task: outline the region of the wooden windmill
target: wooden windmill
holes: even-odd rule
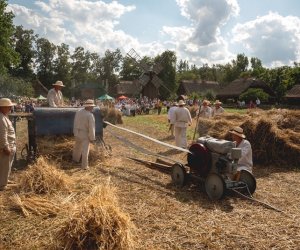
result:
[[[163,69],[162,62],[164,59],[164,57],[158,62],[153,65],[149,65],[142,61],[142,59],[137,52],[133,49],[131,49],[127,54],[128,57],[131,58],[135,65],[140,68],[143,72],[139,78],[140,87],[139,92],[144,96],[146,96],[152,99],[158,97],[159,95],[159,90],[160,86],[162,86],[168,90],[170,92],[171,92],[166,86],[162,80],[158,77],[158,75]]]

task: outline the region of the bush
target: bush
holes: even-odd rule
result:
[[[267,102],[269,98],[269,94],[265,93],[262,89],[255,88],[251,88],[246,91],[247,92],[242,93],[239,97],[240,100],[243,100],[247,102],[252,101],[250,100],[254,101],[258,98],[259,98],[261,102]]]

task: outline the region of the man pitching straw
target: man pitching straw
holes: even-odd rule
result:
[[[178,103],[178,108],[174,111],[175,123],[175,136],[176,146],[184,148],[187,148],[187,138],[186,133],[188,124],[189,125],[191,125],[192,121],[191,115],[189,110],[183,106],[185,105],[185,104],[183,100],[180,100]]]
[[[47,100],[50,107],[60,107],[64,106],[63,96],[61,90],[64,86],[62,81],[57,81],[53,84],[51,84],[55,87],[50,90],[49,91],[47,96]]]
[[[83,104],[84,108],[78,111],[75,116],[74,122],[74,126],[73,130],[75,138],[75,144],[73,150],[73,160],[75,163],[79,163],[81,157],[81,165],[82,169],[88,169],[88,159],[90,142],[95,141],[95,119],[92,111],[95,105],[93,100],[89,99]]]
[[[8,178],[10,174],[13,161],[16,150],[16,138],[14,129],[12,124],[8,117],[9,112],[10,113],[12,106],[17,105],[14,103],[12,103],[10,99],[6,98],[2,98],[0,101],[0,191],[5,190],[7,185],[9,182]]]

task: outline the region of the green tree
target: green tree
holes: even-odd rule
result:
[[[7,5],[7,1],[5,0],[0,0],[0,59],[1,57],[0,64],[0,75],[6,74],[9,67],[10,68],[16,66],[19,62],[19,58],[18,53],[14,50],[12,36],[13,36],[15,27],[14,28],[13,22],[14,14],[11,12],[7,12],[6,9]]]
[[[55,80],[54,69],[54,59],[56,55],[56,46],[48,40],[45,38],[38,38],[36,42],[36,49],[37,55],[36,59],[37,67],[37,76],[40,81],[48,88],[51,88],[53,83],[56,79]]]
[[[55,79],[63,81],[64,85],[68,86],[67,87],[64,93],[66,95],[70,94],[71,84],[71,68],[70,57],[69,46],[63,43],[60,45],[56,46],[57,51],[57,55],[56,58],[53,63],[53,71]]]
[[[7,75],[3,76],[0,76],[0,86],[1,94],[8,97],[12,97],[13,95],[18,96],[23,96],[32,97],[34,93],[31,83],[23,79],[9,76]]]
[[[119,49],[117,49],[114,51],[106,50],[104,56],[101,60],[101,65],[103,72],[103,79],[108,82],[109,86],[108,87],[108,92],[112,94],[114,90],[114,86],[119,82],[117,73],[118,74],[119,73],[121,69],[122,55]]]
[[[120,74],[120,78],[123,80],[133,80],[138,79],[143,72],[141,68],[133,61],[134,60],[128,57],[124,57],[123,60],[121,69]]]
[[[177,71],[178,73],[182,73],[190,70],[189,64],[188,61],[184,60],[184,61],[181,59],[178,64],[177,67]]]
[[[169,91],[165,88],[162,85],[159,90],[160,94],[160,97],[165,100],[169,98],[173,91],[174,93],[175,91],[177,86],[176,85],[176,56],[175,52],[171,51],[166,51],[161,54],[161,55],[156,57],[155,60],[156,63],[159,62],[163,68],[161,72],[160,72],[158,76],[163,82],[163,84],[171,91]]]
[[[15,50],[20,56],[20,64],[11,69],[10,73],[14,76],[23,77],[29,79],[27,78],[32,78],[33,74],[33,60],[35,56],[35,50],[33,46],[38,35],[34,35],[34,31],[33,30],[29,30],[23,29],[23,26],[17,26],[15,31],[13,37],[12,37],[15,49]]]
[[[287,87],[287,81],[288,71],[289,67],[277,67],[279,68],[269,69],[265,70],[263,74],[261,75],[261,79],[269,85],[273,91],[274,91],[277,102],[281,102],[282,98],[284,95],[286,91]]]
[[[91,53],[90,56],[90,60],[89,77],[89,81],[94,82],[101,82],[103,74],[103,72],[101,66],[101,60],[100,56],[96,53]]]
[[[89,75],[88,74],[90,66],[90,52],[88,51],[85,52],[84,48],[82,47],[77,47],[74,52],[71,56],[72,62],[72,69],[71,71],[72,79],[74,79],[76,83],[76,87],[79,83],[80,84],[87,82]]]

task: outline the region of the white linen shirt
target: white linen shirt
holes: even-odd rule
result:
[[[245,167],[250,171],[252,172],[253,163],[252,156],[252,150],[251,145],[249,141],[245,139],[244,138],[238,146],[237,144],[237,148],[241,148],[242,152],[241,154],[241,158],[238,161],[238,168],[241,167]]]
[[[5,149],[7,149],[15,147],[16,138],[14,129],[12,124],[9,118],[2,113],[0,111],[0,150]]]
[[[192,121],[192,120],[190,112],[187,108],[183,107],[179,107],[177,108],[176,108],[174,113],[175,119],[175,127],[187,127],[190,122],[191,125]]]
[[[221,115],[223,113],[224,113],[225,110],[221,107],[218,108],[218,110],[215,106],[212,110],[212,116]]]
[[[211,118],[212,116],[212,108],[208,106],[204,107],[206,106],[201,106],[200,111],[200,117],[207,118]]]
[[[175,124],[175,111],[177,108],[177,106],[174,106],[170,107],[170,108],[168,112],[168,116],[167,114],[168,117],[169,122],[170,120],[170,124]]]
[[[53,87],[52,89],[48,91],[47,100],[50,107],[60,107],[64,105],[63,96],[61,91],[60,90],[56,91]]]
[[[93,114],[85,109],[80,109],[82,110],[77,111],[75,116],[74,123],[73,132],[75,137],[79,137],[81,139],[87,139],[91,141],[94,141],[95,139],[95,119]]]

